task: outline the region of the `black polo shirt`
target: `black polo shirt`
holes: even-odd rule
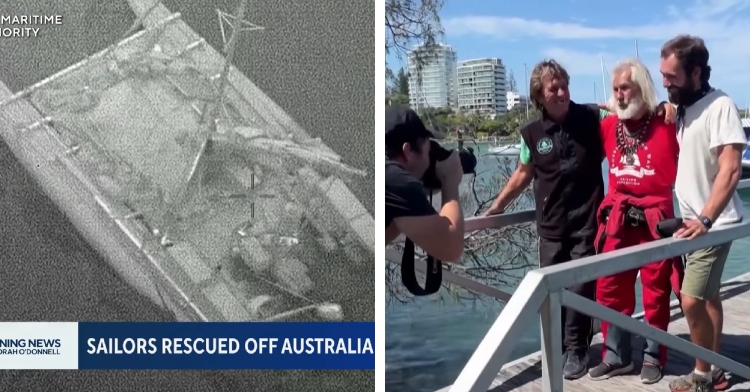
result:
[[[582,105],[571,102],[567,116],[561,124],[557,124],[545,116],[523,125],[520,131],[523,141],[529,149],[531,160],[535,168],[534,191],[536,210],[537,231],[541,237],[553,239],[594,236],[597,230],[596,211],[604,196],[604,187],[601,166],[604,155],[601,139],[599,109],[594,105]]]
[[[386,229],[396,218],[412,216],[426,216],[438,214],[428,200],[428,196],[422,183],[414,177],[399,163],[386,157],[385,174],[385,201]]]

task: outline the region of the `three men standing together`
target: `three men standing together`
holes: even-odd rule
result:
[[[714,227],[742,221],[742,205],[735,190],[741,174],[741,156],[747,142],[736,107],[727,95],[709,85],[710,72],[708,51],[702,39],[690,36],[677,36],[662,47],[660,71],[671,102],[677,107],[676,128],[671,124],[673,107],[668,104],[657,105],[655,88],[647,68],[637,60],[622,62],[613,73],[613,98],[607,106],[615,115],[605,117],[598,108],[570,102],[568,72],[554,61],[545,61],[535,66],[530,79],[530,98],[542,113],[542,117],[521,127],[522,145],[518,168],[486,214],[498,214],[534,180],[540,268],[657,239],[656,223],[674,216],[671,187],[674,183],[683,223],[675,233],[675,237],[694,238]],[[669,302],[672,289],[679,292],[693,343],[714,351],[718,350],[723,317],[719,292],[721,276],[732,243],[689,253],[684,266],[677,260],[661,260],[640,268],[646,322],[665,331],[669,321]],[[576,379],[588,373],[592,379],[600,380],[632,371],[630,335],[620,328],[602,323],[605,340],[601,365],[588,370],[588,351],[591,334],[591,318],[569,309],[563,309],[565,363],[563,373],[565,378]],[[635,282],[638,271],[629,271],[568,289],[631,316],[635,307]],[[672,392],[721,390],[728,386],[723,371],[697,359],[695,371],[669,382]],[[640,379],[644,384],[659,382],[666,359],[666,349],[649,340],[646,345]],[[609,166],[608,194],[605,198],[601,167],[602,159],[607,159]]]

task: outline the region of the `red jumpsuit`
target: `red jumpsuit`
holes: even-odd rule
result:
[[[596,243],[598,254],[648,242],[660,238],[656,232],[656,223],[664,219],[674,218],[672,186],[676,176],[679,149],[674,124],[667,125],[662,118],[653,118],[635,149],[635,154],[625,156],[623,149],[618,144],[616,130],[619,119],[615,116],[610,116],[602,120],[602,139],[609,166],[609,178],[608,193],[599,209],[598,215],[600,224]],[[670,295],[672,291],[678,293],[682,263],[678,258],[653,262],[640,268],[646,322],[655,327],[666,331],[670,318]],[[639,270],[632,270],[598,279],[596,294],[599,303],[629,316],[635,311],[635,284]],[[604,336],[603,361],[612,365],[627,365],[631,362],[630,333],[602,320],[602,332]],[[666,360],[666,348],[656,342],[648,341],[644,353],[644,360],[663,367]],[[625,213],[632,207],[643,212],[647,221],[635,227]]]

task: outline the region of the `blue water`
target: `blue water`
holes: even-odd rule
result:
[[[434,391],[452,384],[490,327],[496,320],[503,305],[490,299],[482,301],[453,301],[450,293],[443,292],[440,297],[420,298],[405,305],[391,300],[386,309],[386,391]],[[734,242],[723,276],[725,280],[750,271],[746,256],[750,249],[750,238]],[[539,350],[539,324],[530,328],[523,338],[517,343],[511,359],[519,358]],[[739,190],[746,211],[750,211],[750,190]],[[488,169],[488,165],[495,165],[496,160],[483,159],[478,166],[478,173]]]

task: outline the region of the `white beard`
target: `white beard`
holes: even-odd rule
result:
[[[618,106],[616,106],[616,113],[619,119],[624,120],[628,120],[633,118],[642,108],[644,104],[643,100],[639,97],[631,99],[626,108],[622,109]]]

